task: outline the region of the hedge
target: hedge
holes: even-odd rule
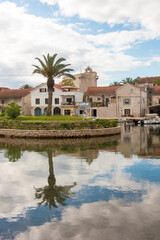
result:
[[[62,130],[67,129],[65,130],[78,129],[91,129],[108,128],[115,127],[118,125],[118,121],[116,120],[101,119],[97,119],[95,120],[89,120],[70,122],[43,122],[45,121],[37,122],[24,121],[10,120],[1,120],[0,123],[0,128],[3,129],[17,129],[36,130]]]

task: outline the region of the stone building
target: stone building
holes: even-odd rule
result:
[[[0,88],[0,112],[1,114],[4,110],[4,108],[8,103],[13,102],[13,101],[21,106],[21,111],[23,114],[24,115],[31,115],[31,98],[30,91],[31,93],[32,89],[16,89]]]
[[[158,113],[160,117],[160,86],[157,86],[155,82],[158,79],[160,79],[160,76],[156,76],[158,77],[153,77],[139,78],[139,79],[136,85],[146,90],[147,92],[147,100],[148,112],[151,113]]]
[[[138,87],[135,86],[130,84],[126,84],[122,86],[100,87],[89,87],[86,93],[86,101],[89,101],[91,104],[91,116],[93,116],[101,118],[119,118],[125,116],[132,116],[137,117],[144,116],[146,112],[147,106],[147,92]]]
[[[85,93],[87,91],[88,87],[97,87],[97,81],[99,77],[98,77],[96,72],[91,69],[92,68],[88,67],[86,68],[84,73],[80,73],[73,75],[75,76],[75,80],[73,80],[73,82],[75,86],[78,90],[79,91]],[[66,79],[69,77],[65,77],[62,79]]]
[[[147,92],[143,90],[143,89],[130,84],[125,84],[116,90],[116,107],[117,111],[116,115],[117,117],[126,116],[142,117],[145,116],[147,109]]]

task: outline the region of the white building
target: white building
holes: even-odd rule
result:
[[[78,92],[76,88],[74,87],[64,86],[56,84],[55,83],[53,90],[52,112],[52,115],[69,115],[74,113],[75,105],[75,103],[82,102],[83,100],[83,94],[82,92]],[[47,85],[46,83],[42,83],[31,91],[31,115],[46,115],[47,111],[48,101],[48,90]]]

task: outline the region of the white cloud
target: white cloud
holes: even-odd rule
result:
[[[136,0],[132,1],[124,0],[118,1],[120,0],[111,1],[113,0],[103,0],[99,1],[93,0],[87,0],[89,1],[83,0],[79,1],[79,0],[39,0],[43,3],[47,3],[51,5],[58,3],[62,15],[71,16],[79,14],[80,18],[93,20],[99,22],[106,22],[111,25],[120,24],[133,24],[137,23],[141,25],[143,29],[144,28],[156,32],[159,28],[160,15],[159,14],[160,4],[160,0],[152,0],[154,1],[146,0]]]
[[[41,226],[30,227],[29,231],[20,234],[16,236],[15,240],[26,240],[31,239],[38,240],[45,239],[49,240],[54,238],[56,240],[66,239],[75,240],[81,240],[85,239],[90,240],[104,240],[107,236],[107,240],[116,240],[125,239],[136,240],[159,239],[160,231],[159,227],[160,215],[159,213],[160,209],[159,205],[160,197],[160,192],[158,188],[153,188],[150,192],[143,196],[142,202],[128,202],[124,200],[111,200],[108,202],[97,202],[89,204],[84,204],[79,208],[73,207],[69,207],[65,209],[59,222],[55,222],[47,223]]]
[[[1,53],[0,64],[0,76],[1,86],[18,87],[26,83],[35,85],[45,81],[40,76],[32,75],[33,68],[31,65],[37,62],[33,59],[36,57],[42,57],[42,54],[53,53],[58,53],[58,57],[64,57],[67,59],[67,63],[70,63],[75,72],[79,72],[80,66],[83,66],[83,70],[89,64],[92,68],[94,70],[101,74],[104,78],[99,81],[101,85],[105,79],[107,71],[124,71],[129,70],[135,67],[144,65],[144,63],[133,57],[125,54],[123,50],[130,46],[134,32],[129,35],[125,41],[124,38],[129,34],[124,32],[120,33],[120,41],[114,40],[118,33],[115,33],[107,35],[100,34],[99,38],[82,34],[76,32],[72,25],[65,26],[57,22],[57,20],[53,18],[53,19],[38,17],[26,13],[25,7],[17,7],[15,3],[7,2],[2,2],[0,5],[0,29],[1,27],[0,38]],[[64,11],[68,11],[73,14],[71,10],[69,10],[69,2],[76,11],[77,7],[74,8],[76,2],[67,0],[63,2],[59,1],[61,8],[66,7]],[[90,15],[90,11],[93,11],[91,1],[78,1],[79,5],[78,9],[81,9],[86,3],[88,12],[88,18]],[[48,3],[52,4],[58,2],[50,0]],[[94,7],[97,1],[93,1],[93,5]],[[98,44],[106,44],[103,47]],[[136,42],[137,37],[133,38]],[[91,8],[89,11],[89,3]]]

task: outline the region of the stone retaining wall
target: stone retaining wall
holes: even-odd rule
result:
[[[0,129],[0,137],[5,137],[14,138],[18,137],[19,138],[43,138],[47,139],[62,138],[70,138],[89,137],[93,137],[104,136],[120,134],[121,132],[121,128],[119,127],[116,127],[112,128],[95,129],[67,130],[27,130],[9,129]]]

